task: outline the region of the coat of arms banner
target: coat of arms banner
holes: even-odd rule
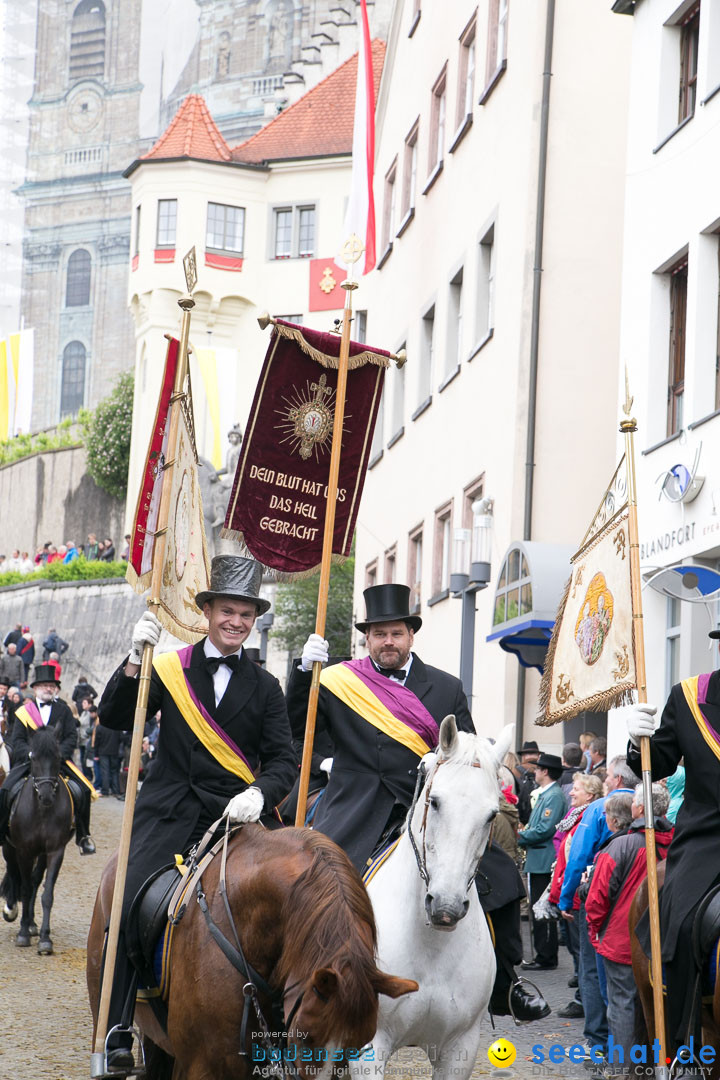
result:
[[[578,552],[571,558],[571,574],[557,616],[545,663],[540,692],[540,713],[537,723],[547,726],[569,719],[584,711],[603,711],[631,700],[631,693],[636,687],[635,657],[629,547],[627,494],[623,458]]]
[[[341,337],[276,320],[257,387],[227,511],[222,536],[240,541],[253,557],[284,578],[308,574],[320,569]],[[389,353],[351,341],[333,543],[333,560],[340,561],[349,555],[367,467]]]

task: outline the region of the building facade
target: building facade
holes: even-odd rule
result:
[[[362,588],[385,581],[407,582],[423,624],[415,643],[422,658],[463,677],[478,731],[490,734],[505,722],[518,721],[517,738],[534,737],[548,750],[584,724],[543,731],[533,727],[542,660],[572,552],[584,534],[615,467],[620,280],[630,28],[601,0],[532,3],[515,0],[458,3],[448,7],[408,0],[395,4],[377,110],[376,189],[379,268],[361,282],[356,305],[367,309],[367,340],[377,347],[407,348],[407,367],[389,374],[356,535],[356,606],[363,616]],[[478,542],[470,564],[472,529]],[[611,55],[613,79],[604,76]]]
[[[670,0],[644,0],[635,4],[616,2],[616,18],[633,27],[622,295],[621,359],[627,366],[638,426],[637,455],[640,547],[649,700],[662,706],[672,685],[684,677],[717,668],[717,644],[708,642],[707,631],[717,626],[720,583],[720,321],[720,193],[715,181],[720,155],[720,5],[714,0],[679,4]]]

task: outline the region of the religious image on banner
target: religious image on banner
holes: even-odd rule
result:
[[[284,578],[313,573],[320,568],[337,384],[340,336],[311,330],[277,319],[259,380],[232,489],[222,536],[239,541],[255,559]],[[389,353],[351,341],[332,551],[334,561],[341,561],[349,555],[365,477]]]
[[[540,713],[537,723],[547,726],[570,719],[583,711],[603,711],[629,701],[636,684],[629,546],[627,489],[623,458],[604,497],[603,501],[577,552],[571,560],[571,575],[559,608],[547,654],[540,690]]]
[[[186,397],[177,402],[178,417],[169,493],[167,529],[158,606],[154,610],[163,625],[172,635],[193,644],[207,632],[207,622],[195,604],[196,593],[207,590],[210,573],[206,544],[193,429],[192,400],[188,381]],[[155,555],[159,514],[164,485],[168,479],[164,467],[170,453],[169,442],[172,396],[180,344],[173,338],[169,343],[155,422],[152,431],[133,526],[126,578],[137,593],[142,593],[151,585]]]

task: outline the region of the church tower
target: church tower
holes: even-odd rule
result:
[[[120,373],[133,365],[134,331],[126,300],[131,227],[130,184],[121,176],[128,163],[138,156],[140,23],[142,0],[39,0],[38,9],[34,89],[30,104],[30,124],[26,179],[20,190],[25,202],[22,309],[26,326],[35,328],[35,381],[32,429],[50,426],[84,406],[93,407],[109,391]]]

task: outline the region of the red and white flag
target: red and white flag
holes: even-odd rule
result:
[[[364,249],[355,265],[355,274],[365,274],[374,268],[376,261],[375,234],[375,213],[373,189],[375,142],[374,83],[371,45],[366,0],[360,0],[360,44],[358,60],[352,155],[352,172],[351,191],[346,214],[343,233],[343,245],[356,236]],[[351,264],[343,259],[344,251],[335,258],[337,265],[350,272]]]

